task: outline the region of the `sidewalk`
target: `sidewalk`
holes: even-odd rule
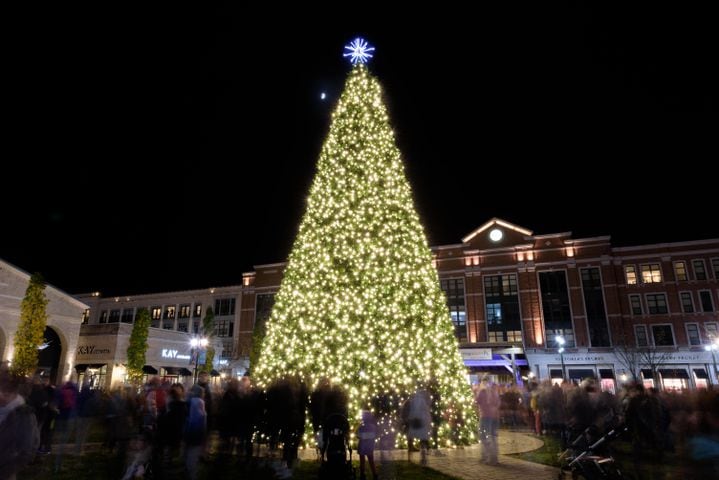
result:
[[[553,480],[557,478],[559,470],[556,468],[525,461],[507,456],[507,454],[526,452],[540,448],[544,443],[540,440],[522,433],[503,430],[499,430],[499,450],[500,454],[499,465],[493,466],[486,465],[479,463],[481,446],[477,445],[456,449],[440,449],[443,456],[429,455],[427,466],[443,473],[465,480],[516,480],[520,478],[530,478],[534,480]],[[380,469],[380,480],[392,478],[391,472],[392,466],[386,461],[397,460],[407,460],[407,450],[395,450],[387,452],[375,451],[375,458]],[[300,450],[300,457],[304,460],[311,460],[316,458],[314,450]],[[419,453],[412,453],[411,462],[419,464],[420,460]]]

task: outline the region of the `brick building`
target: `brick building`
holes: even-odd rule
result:
[[[448,304],[462,354],[474,380],[481,375],[491,375],[498,381],[522,380],[532,376],[557,381],[567,378],[577,381],[589,376],[597,377],[604,389],[614,389],[617,381],[632,377],[632,371],[647,384],[661,382],[665,388],[692,388],[705,386],[718,378],[712,352],[704,348],[717,338],[719,295],[719,239],[693,241],[629,247],[612,247],[609,236],[574,239],[570,232],[538,235],[527,229],[499,219],[492,219],[462,239],[461,243],[433,247],[434,260]],[[239,320],[239,356],[249,355],[253,326],[268,319],[285,264],[257,265],[253,271],[243,275]],[[628,362],[626,358],[642,350],[653,365],[638,357]],[[564,351],[560,354],[557,336],[564,340]]]

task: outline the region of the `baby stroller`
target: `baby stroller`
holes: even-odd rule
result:
[[[323,441],[321,453],[321,463],[319,478],[330,480],[355,479],[355,473],[352,463],[352,451],[349,441],[349,424],[347,418],[339,414],[331,414],[322,425]]]
[[[613,457],[609,453],[607,444],[628,430],[626,426],[619,426],[597,439],[595,431],[589,426],[570,446],[567,450],[560,454],[560,472],[558,476],[559,480],[566,478],[566,473],[573,479],[599,480],[603,479],[616,480],[624,478]]]

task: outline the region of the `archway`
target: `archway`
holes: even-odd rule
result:
[[[52,327],[46,327],[43,336],[44,340],[39,352],[38,371],[43,375],[49,376],[51,383],[56,384],[62,349],[62,344],[59,336]]]

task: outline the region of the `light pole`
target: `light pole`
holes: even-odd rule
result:
[[[709,345],[705,345],[705,350],[711,352],[712,354],[714,370],[714,378],[712,384],[715,386],[719,385],[719,371],[717,368],[717,360],[716,353],[719,348],[719,338],[717,338]]]
[[[199,338],[195,337],[190,340],[190,344],[192,348],[192,353],[195,359],[194,372],[193,377],[193,384],[197,383],[199,361],[200,351],[204,351],[208,344],[209,343],[207,338],[203,337]]]
[[[555,336],[555,341],[558,346],[559,346],[558,351],[560,355],[562,372],[562,379],[565,380],[566,378],[566,373],[564,359],[563,357],[565,341],[564,337],[560,335],[556,335],[558,336]]]

